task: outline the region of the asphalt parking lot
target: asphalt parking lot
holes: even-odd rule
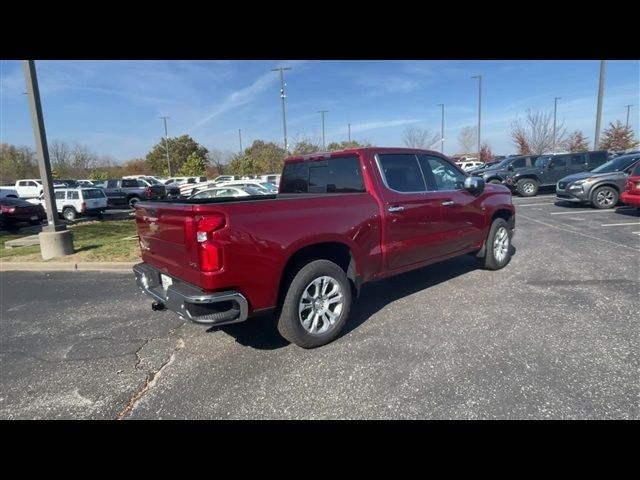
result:
[[[214,330],[182,321],[171,312],[151,312],[149,299],[136,289],[132,275],[88,272],[8,272],[1,274],[0,365],[0,418],[209,419],[638,419],[640,391],[639,363],[640,213],[628,207],[605,211],[556,203],[553,194],[514,199],[517,209],[516,254],[505,269],[495,272],[476,270],[474,259],[466,256],[366,286],[352,309],[351,319],[339,340],[316,350],[303,350],[280,339],[270,319],[260,318]]]

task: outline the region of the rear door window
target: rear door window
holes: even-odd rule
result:
[[[122,182],[122,187],[125,188],[132,188],[130,187],[137,188],[138,186],[138,181],[134,179],[123,179]]]
[[[319,161],[310,161],[290,163],[285,166],[282,193],[360,193],[366,191],[358,157],[338,157]]]
[[[77,200],[79,199],[79,195],[78,191],[68,191],[67,194],[67,199],[72,200]]]

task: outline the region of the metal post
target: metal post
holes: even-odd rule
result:
[[[597,150],[599,142],[601,122],[602,106],[604,90],[605,72],[605,61],[601,59],[600,66],[600,74],[598,96],[597,110],[595,135],[594,144],[594,150]]]
[[[24,71],[27,87],[27,93],[31,114],[32,122],[35,138],[39,171],[43,185],[43,189],[48,225],[43,227],[43,231],[54,232],[66,230],[66,226],[59,221],[57,211],[48,148],[37,79],[35,64],[34,60],[25,60],[23,63]]]
[[[481,115],[482,93],[482,75],[478,75],[471,78],[477,78],[479,81],[479,86],[478,109],[478,118],[477,139],[477,148],[478,160],[480,160],[481,140]]]
[[[238,129],[239,135],[239,139],[240,150],[239,152],[241,156],[243,151],[242,142],[241,129]]]
[[[281,90],[280,88],[282,111],[282,116],[284,136],[284,148],[285,152],[288,152],[287,135],[286,121],[285,106],[285,99],[286,97],[284,87],[285,87],[284,78],[284,70],[291,70],[291,67],[278,67],[270,70],[273,71],[279,71],[280,76]]]
[[[560,97],[554,97],[554,107],[553,128],[553,134],[552,151],[555,155],[556,139],[556,124],[557,104],[557,100],[562,98]]]
[[[168,171],[168,176],[171,177],[171,170],[169,152],[168,138],[167,127],[167,119],[171,117],[168,116],[161,116],[163,117],[159,117],[164,120],[165,140],[165,144],[167,161]]]
[[[438,106],[441,106],[441,153],[444,153],[444,104],[438,104]]]
[[[634,105],[626,105],[625,107],[627,108],[626,121],[626,126],[628,129],[629,123],[630,108]]]
[[[351,142],[351,123],[348,123],[348,141]]]
[[[325,141],[325,113],[329,112],[327,111],[329,110],[320,110],[322,111],[318,111],[318,113],[321,113],[322,119],[322,147],[323,151],[326,150]]]

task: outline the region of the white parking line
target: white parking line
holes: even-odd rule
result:
[[[517,205],[520,207],[527,206],[531,206],[548,205],[552,205],[556,203],[554,202],[548,202],[546,203],[540,203],[526,204],[522,204],[518,203]]]
[[[640,222],[626,222],[628,223],[605,224],[600,225],[604,227],[607,226],[617,226],[636,225],[640,225]]]
[[[618,211],[622,210],[626,210],[631,208],[633,207],[621,207],[617,209],[604,209],[582,210],[577,210],[562,212],[558,212],[550,213],[552,215],[575,214],[576,213],[582,214],[585,213],[609,213]]]

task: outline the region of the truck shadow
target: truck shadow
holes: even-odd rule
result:
[[[475,257],[464,255],[453,259],[399,275],[388,279],[364,285],[358,298],[353,301],[349,318],[338,339],[348,334],[359,327],[373,315],[391,303],[399,299],[439,284],[477,269]],[[274,320],[271,316],[259,316],[242,323],[218,327],[211,327],[207,332],[212,332],[220,330],[234,337],[236,341],[242,345],[257,349],[272,350],[287,346],[289,342],[280,336]],[[515,255],[516,249],[512,246],[511,255]]]

